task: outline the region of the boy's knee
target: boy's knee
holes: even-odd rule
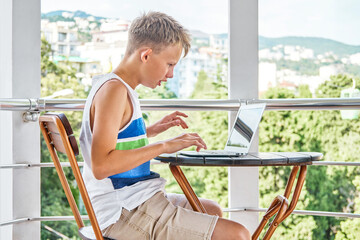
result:
[[[247,228],[240,224],[236,224],[236,226],[233,226],[232,230],[230,230],[231,232],[231,237],[229,239],[249,240],[251,239],[251,235]]]
[[[213,234],[212,236],[212,240],[218,240],[222,239],[233,240],[249,240],[251,239],[251,235],[247,228],[242,225],[241,224],[227,219],[219,218]]]
[[[221,206],[215,201],[206,199],[202,199],[201,201],[206,209],[208,214],[212,215],[216,215],[220,217],[222,217],[222,213],[223,214]]]
[[[251,235],[248,229],[243,226],[244,225],[239,224],[238,230],[238,234],[239,238],[237,239],[245,240],[249,240],[251,239]]]

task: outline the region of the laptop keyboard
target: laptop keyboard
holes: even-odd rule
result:
[[[237,156],[242,155],[242,154],[235,152],[233,152],[225,150],[204,150],[199,152],[195,151],[188,151],[178,152],[182,155],[187,156]]]

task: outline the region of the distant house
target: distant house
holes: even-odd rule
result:
[[[81,44],[78,39],[78,31],[75,26],[75,22],[63,22],[65,21],[51,22],[46,19],[41,19],[41,28],[42,34],[49,43],[51,44],[54,55],[71,56],[79,56],[80,53],[78,52],[77,47]]]

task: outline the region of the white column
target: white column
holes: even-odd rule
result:
[[[0,42],[0,98],[10,98],[12,90],[11,77],[12,79],[11,66],[12,59],[11,50],[11,39],[12,41],[11,30],[12,26],[10,21],[11,17],[12,6],[11,1],[6,1],[0,0],[0,7],[1,11],[0,18],[0,34],[1,32]],[[13,185],[12,179],[13,177],[12,170],[6,169],[0,169],[0,222],[4,222],[12,219],[13,213],[12,211],[13,207],[12,198],[13,200]],[[11,164],[12,162],[12,116],[11,112],[0,111],[0,165]],[[0,228],[0,239],[12,239],[12,225],[8,225]]]
[[[258,98],[258,0],[229,0],[229,40],[230,48],[229,57],[229,99],[249,99]],[[229,208],[240,207],[258,207],[259,200],[259,190],[258,183],[259,175],[257,167],[249,168],[229,168]],[[244,224],[252,233],[258,224],[258,213],[241,212],[243,213],[230,213],[230,218]],[[252,151],[257,151],[258,141],[254,141]],[[234,120],[235,112],[230,115],[231,123]]]
[[[0,79],[1,83],[0,98],[38,98],[40,94],[40,0],[1,0],[0,29]],[[35,168],[29,169],[0,170],[0,198],[1,222],[21,218],[40,216],[40,170]],[[8,112],[0,111],[0,164],[31,163],[40,163],[40,134],[37,122],[23,123],[21,112]],[[0,239],[40,239],[40,222],[26,222],[0,228]]]

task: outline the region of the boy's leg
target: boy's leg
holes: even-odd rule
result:
[[[227,219],[219,218],[217,222],[211,238],[213,240],[230,240],[234,239],[249,240],[251,239],[251,235],[247,228],[246,228],[242,225],[236,222]]]
[[[218,217],[192,211],[192,210],[173,205],[164,195],[163,193],[159,192],[138,207],[130,211],[123,209],[120,219],[102,232],[107,237],[115,239],[139,240],[143,239],[166,240],[170,239],[173,240],[210,240],[216,224]]]
[[[115,239],[139,240],[144,239],[148,239],[165,240],[169,239],[176,240],[181,240],[185,239],[189,240],[232,239],[250,239],[249,234],[246,229],[242,225],[232,221],[205,214],[194,212],[192,210],[173,205],[160,191],[139,207],[131,211],[124,210],[119,220],[102,232],[106,236]],[[184,201],[179,201],[179,203],[184,203]]]
[[[213,215],[217,216],[222,217],[223,214],[221,206],[216,202],[212,200],[200,198],[199,199],[203,205],[209,215]],[[188,209],[193,210],[185,195],[183,194],[181,194],[167,193],[166,197],[168,198],[170,202],[176,206],[179,206]]]
[[[212,240],[223,239],[251,239],[251,235],[249,231],[242,225],[236,222],[227,219],[219,218],[217,222],[213,233],[211,238]],[[222,210],[220,206],[217,202],[211,200],[205,199],[200,198],[200,200],[209,215],[216,215],[222,218]],[[167,194],[167,198],[176,206],[178,206],[192,210],[192,208],[185,196],[186,195],[180,194],[174,194],[170,193],[172,194]]]

